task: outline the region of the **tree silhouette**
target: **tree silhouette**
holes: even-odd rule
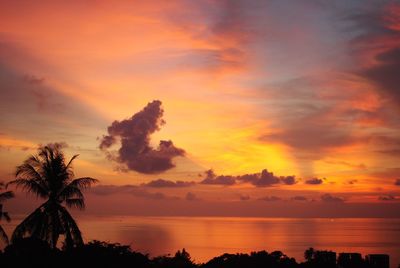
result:
[[[3,193],[4,187],[4,183],[0,182],[0,191],[3,191],[1,192],[0,193],[0,222],[4,218],[7,222],[11,221],[11,219],[8,213],[8,212],[3,211],[3,202],[14,197],[14,193],[11,191],[4,191]],[[7,234],[5,232],[1,225],[0,226],[0,240],[2,240],[7,244],[9,243]]]
[[[16,179],[10,183],[22,188],[25,191],[47,200],[42,204],[16,227],[11,239],[13,242],[24,237],[34,237],[48,242],[51,248],[56,248],[60,235],[64,235],[64,240],[66,248],[83,245],[81,233],[75,221],[63,204],[70,208],[85,209],[84,197],[82,191],[98,181],[89,177],[73,179],[74,175],[72,168],[72,162],[79,155],[74,155],[66,165],[61,144],[55,143],[39,147],[37,155],[27,158],[22,165],[18,166],[15,173]]]
[[[309,249],[305,250],[304,255],[305,260],[309,262],[311,262],[313,260],[314,256],[315,253],[314,248],[310,247]]]

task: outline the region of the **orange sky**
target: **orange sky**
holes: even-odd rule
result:
[[[276,212],[291,206],[294,216],[298,205],[303,212],[310,205],[324,211],[324,205],[341,205],[348,215],[359,210],[358,204],[385,207],[389,216],[397,213],[400,184],[400,95],[398,71],[400,67],[400,5],[392,1],[336,1],[329,3],[318,1],[256,1],[207,1],[118,1],[42,1],[38,4],[31,1],[0,1],[0,160],[0,180],[9,181],[16,166],[36,150],[38,144],[65,142],[67,155],[80,154],[75,166],[77,175],[89,175],[99,179],[102,185],[89,194],[98,204],[113,196],[115,202],[123,201],[142,202],[149,211],[157,214],[161,202],[189,210],[195,201],[195,214],[214,204],[217,215],[238,205],[253,215],[263,215],[267,206],[276,206]],[[137,155],[133,152],[138,144],[134,128],[112,134],[106,130],[116,120],[135,124],[134,116],[148,118],[144,108],[149,107],[154,100],[160,101],[163,114],[156,119],[167,122],[147,134],[151,155]],[[184,186],[144,184],[157,180],[195,182]],[[102,151],[99,147],[104,135],[116,137],[114,145]],[[154,171],[152,161],[161,154],[167,166]],[[171,140],[174,147],[156,150],[160,140]],[[123,139],[130,142],[125,157],[118,152]],[[149,165],[147,172],[133,166],[145,163]],[[11,203],[16,208],[21,207],[22,198]],[[115,154],[114,160],[107,159],[105,151]],[[118,213],[141,213],[128,208]],[[171,148],[182,149],[185,153],[171,153]],[[207,177],[205,171],[214,170],[214,175]],[[289,176],[296,176],[292,181],[284,181]]]

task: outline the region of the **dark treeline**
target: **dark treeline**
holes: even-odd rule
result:
[[[299,263],[293,258],[288,257],[280,251],[276,251],[269,253],[265,251],[253,252],[249,254],[226,254],[213,258],[205,263],[195,263],[185,249],[177,252],[171,256],[162,256],[151,258],[148,255],[133,251],[129,246],[98,241],[92,241],[79,247],[72,248],[64,247],[61,249],[53,248],[46,242],[42,240],[33,238],[23,238],[6,247],[0,254],[0,267],[4,268],[21,267],[31,267],[50,268],[57,267],[61,268],[72,267],[87,267],[120,268],[124,267],[149,268],[243,268],[249,267],[254,268],[260,267],[267,268],[337,268],[386,268],[390,264],[380,263],[369,263],[368,259],[358,258],[347,259],[341,255],[336,260],[336,253],[329,251],[315,251],[311,248],[305,251],[306,262]],[[362,255],[353,253],[356,257]]]

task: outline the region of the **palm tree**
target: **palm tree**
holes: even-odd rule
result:
[[[14,197],[14,193],[11,191],[4,191],[5,192],[0,192],[0,222],[3,218],[8,222],[12,221],[9,215],[8,212],[3,211],[3,202]],[[0,226],[0,240],[2,240],[7,244],[9,243],[7,234],[5,232],[1,225]],[[0,191],[2,191],[4,190],[4,183],[0,182]]]
[[[74,175],[71,164],[78,155],[74,155],[67,164],[66,164],[61,144],[55,143],[39,147],[38,154],[30,157],[25,160],[22,165],[18,166],[15,173],[16,179],[10,183],[22,188],[25,191],[47,200],[42,204],[16,227],[11,238],[12,242],[25,237],[36,237],[49,243],[50,247],[55,248],[59,239],[60,235],[64,235],[64,243],[67,248],[83,245],[83,240],[77,224],[66,208],[63,204],[70,208],[85,209],[84,197],[82,191],[98,181],[95,179],[88,177],[73,179]]]

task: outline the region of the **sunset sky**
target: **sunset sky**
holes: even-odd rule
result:
[[[183,215],[330,217],[341,216],[389,217],[400,216],[400,1],[349,0],[189,1],[0,1],[0,181],[11,181],[17,165],[36,151],[39,144],[63,143],[67,157],[80,154],[74,165],[77,176],[89,176],[99,179],[101,183],[87,193],[87,211],[94,214]],[[21,213],[35,207],[25,195],[21,193],[7,204],[9,212]]]

